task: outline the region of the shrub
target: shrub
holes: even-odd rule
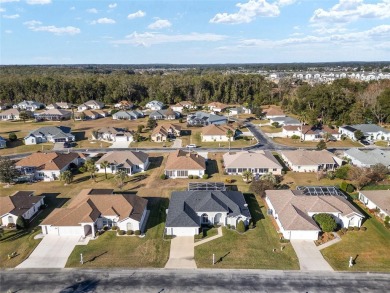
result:
[[[111,229],[115,231],[116,230],[119,228],[116,226],[112,226]]]
[[[163,180],[167,179],[167,176],[165,174],[161,174],[160,178]]]
[[[340,179],[344,179],[344,180],[348,178],[348,174],[350,167],[350,165],[346,165],[339,167],[335,172],[335,174],[336,178]]]
[[[103,229],[103,231],[106,231],[110,228],[108,226],[104,226]]]
[[[229,227],[233,230],[235,230],[237,228],[233,225],[232,225]]]
[[[7,229],[8,228],[12,229],[16,227],[17,226],[13,223],[8,223],[7,225]]]
[[[342,228],[341,230],[343,233],[344,235],[347,231],[347,228],[343,227],[345,228]]]
[[[344,191],[348,191],[347,190],[348,183],[345,181],[343,181],[340,185],[340,189]]]
[[[225,180],[226,183],[234,183],[235,181],[235,179],[227,178]]]
[[[337,226],[337,224],[335,220],[331,215],[325,213],[322,213],[314,215],[314,219],[320,226],[323,232],[331,232],[335,230]]]
[[[10,132],[12,133],[9,133],[9,139],[10,141],[14,141],[17,140],[17,136],[14,132]]]
[[[201,178],[197,175],[194,175],[193,178],[194,179],[198,179]]]
[[[16,221],[16,225],[17,229],[21,229],[23,230],[27,228],[28,228],[28,220],[27,222],[23,216],[18,216],[17,220]]]
[[[201,177],[204,179],[208,179],[209,177],[209,175],[207,174],[205,174]]]
[[[359,231],[361,229],[359,227],[355,226],[354,229],[354,231]]]
[[[351,184],[348,184],[346,190],[348,193],[351,193],[355,191],[355,187]]]
[[[137,230],[133,233],[138,236],[141,234],[140,230]]]
[[[300,139],[300,136],[296,135],[292,135],[291,138],[291,139],[295,140]]]
[[[193,175],[189,175],[188,178],[189,179],[194,179],[194,176]]]
[[[276,128],[279,128],[280,126],[281,125],[277,122],[272,122],[274,123],[270,124]]]
[[[127,232],[123,230],[119,230],[118,233],[118,235],[125,235],[126,233]]]
[[[253,220],[251,220],[249,224],[249,229],[254,229],[255,227],[254,222],[253,224]]]
[[[227,229],[231,229],[231,225],[229,224],[226,225]]]
[[[352,227],[348,227],[348,231],[353,231],[354,228]]]
[[[127,230],[126,234],[129,235],[133,235],[134,234],[133,230]]]
[[[366,231],[367,229],[367,227],[363,226],[361,228],[360,226],[360,231]]]
[[[245,225],[243,221],[239,221],[237,225],[237,231],[240,233],[244,233],[246,229]]]

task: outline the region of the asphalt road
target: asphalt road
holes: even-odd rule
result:
[[[390,275],[386,274],[352,273],[336,273],[324,272],[314,273],[294,271],[234,270],[179,270],[157,269],[131,270],[115,270],[111,269],[99,270],[15,270],[0,271],[0,292],[16,292],[20,293],[29,292],[49,293],[92,292],[135,292],[158,292],[162,293],[177,292],[286,292],[314,293],[333,292],[339,293],[348,292],[379,292],[383,293],[388,291],[390,287]]]

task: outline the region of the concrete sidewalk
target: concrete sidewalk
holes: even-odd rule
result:
[[[176,237],[171,240],[170,254],[169,259],[164,268],[177,269],[196,269],[197,267],[194,258],[194,236],[182,236],[180,237]]]
[[[194,246],[197,246],[208,242],[214,240],[223,236],[222,229],[222,227],[218,227],[218,234],[214,236],[208,238],[195,242]]]
[[[300,266],[300,270],[305,271],[333,271],[332,267],[327,263],[313,241],[311,240],[291,240],[291,243],[298,257]]]

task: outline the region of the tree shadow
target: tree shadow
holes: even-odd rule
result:
[[[103,255],[108,253],[108,251],[106,251],[98,255],[93,257],[90,259],[84,262],[85,263],[92,262],[96,260],[98,258],[102,256],[103,256]]]
[[[58,195],[60,195],[60,193],[43,193],[39,195],[45,197],[44,199],[45,207],[30,223],[30,228],[33,229],[39,225],[55,208],[59,208],[63,206],[69,199],[70,198],[58,198]]]
[[[91,279],[86,279],[86,280],[74,283],[74,284],[67,287],[60,291],[60,293],[82,292],[95,292],[97,287],[99,283],[99,280]]]
[[[227,191],[239,191],[237,185],[225,185]]]
[[[127,181],[130,183],[133,183],[141,181],[149,177],[149,175],[147,174],[142,174],[140,175],[136,175],[130,178],[131,179]]]
[[[87,181],[87,180],[91,179],[90,176],[91,175],[86,175],[88,176],[84,176],[77,179],[73,181],[72,180],[72,184],[75,184]]]
[[[148,170],[150,170],[160,167],[163,161],[163,156],[159,156],[155,157],[151,157],[149,158],[150,164],[148,168]]]
[[[9,141],[8,139],[7,143],[7,148],[14,148],[24,145],[23,140],[24,139],[18,139],[14,141]]]
[[[75,140],[78,141],[87,139],[85,135],[85,131],[80,131],[80,129],[77,129],[79,130],[71,133],[75,136]]]
[[[286,165],[284,161],[283,161],[279,155],[274,155],[274,157],[279,163],[283,168],[282,167],[282,171],[288,171],[290,170]]]
[[[217,162],[215,159],[210,159],[206,161],[206,173],[210,176],[208,177],[212,177],[213,174],[218,174],[219,172],[219,170]]]
[[[168,208],[169,204],[169,199],[167,198],[163,198],[145,197],[148,201],[147,209],[150,211],[149,217],[145,228],[145,233],[150,229],[157,226],[162,223],[166,222],[166,209]]]
[[[256,225],[256,222],[261,220],[265,219],[265,218],[261,210],[261,208],[256,198],[253,194],[245,193],[244,196],[245,199],[249,209],[252,219],[254,225]]]
[[[230,254],[230,251],[228,252],[223,256],[218,259],[215,263],[216,264],[222,262],[224,259],[225,258]]]

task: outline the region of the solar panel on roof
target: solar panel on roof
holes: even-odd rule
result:
[[[205,183],[201,182],[192,182],[188,184],[188,191],[195,191],[199,190],[210,191],[226,191],[226,187],[224,183],[220,182],[209,182]]]
[[[340,191],[337,187],[333,186],[297,186],[296,190],[301,190],[304,195],[313,196],[341,196],[345,197],[344,193]]]

